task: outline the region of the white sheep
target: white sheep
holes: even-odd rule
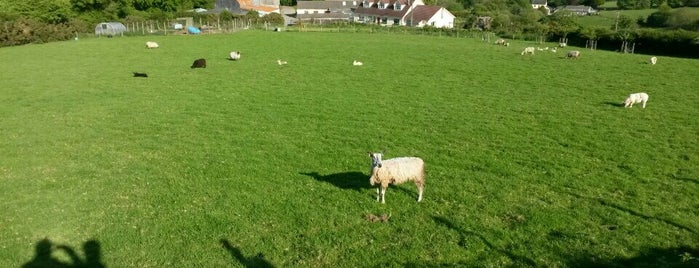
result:
[[[418,191],[418,203],[422,200],[425,183],[424,162],[421,158],[415,157],[403,157],[388,159],[382,161],[382,153],[368,153],[372,160],[372,165],[370,174],[370,185],[380,184],[377,190],[377,200],[385,204],[385,192],[389,184],[397,185],[409,181],[413,181],[417,187]]]
[[[495,43],[497,45],[506,45],[506,40],[501,38],[500,38],[496,40]]]
[[[567,53],[567,57],[570,58],[574,59],[578,59],[580,55],[580,51],[574,50],[575,51],[570,51]]]
[[[532,54],[533,55],[535,51],[535,48],[533,47],[526,47],[521,53],[521,55],[530,54]]]
[[[362,62],[355,60],[353,62],[353,66],[362,66],[363,64]]]
[[[277,60],[278,65],[286,65],[287,63],[287,61],[283,61],[280,59]]]
[[[146,48],[151,49],[155,48],[159,48],[159,45],[155,42],[151,41],[147,41],[149,42],[146,42]]]
[[[653,56],[655,57],[651,57],[650,60],[651,65],[655,65],[657,62],[657,57]]]
[[[642,103],[642,108],[646,108],[646,103],[649,99],[649,95],[646,93],[640,92],[642,93],[634,93],[629,95],[624,102],[624,107],[628,108],[632,108],[633,104],[639,103]]]
[[[239,51],[233,51],[229,53],[229,59],[232,60],[239,60],[241,57],[241,55]]]
[[[559,47],[564,48],[562,47],[567,47],[567,43],[563,42],[560,42],[559,45]]]

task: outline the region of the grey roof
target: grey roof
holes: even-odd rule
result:
[[[547,5],[547,0],[532,0],[532,5]]]
[[[297,9],[327,9],[331,10],[349,9],[357,7],[360,2],[358,1],[297,1]]]

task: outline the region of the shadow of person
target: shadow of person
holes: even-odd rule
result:
[[[23,268],[41,268],[64,267],[70,267],[68,263],[62,262],[52,256],[53,248],[53,243],[49,239],[45,238],[38,242],[35,246],[35,256],[29,261],[21,266]]]
[[[313,178],[316,180],[329,183],[339,188],[344,189],[350,189],[358,191],[363,188],[369,188],[369,176],[364,174],[360,172],[353,171],[351,172],[344,172],[326,175],[321,175],[317,172],[313,172],[307,173],[301,172],[300,174],[308,176]]]
[[[101,249],[98,241],[92,240],[83,243],[83,250],[85,254],[85,259],[80,258],[79,254],[71,247],[66,245],[55,245],[55,250],[59,250],[66,254],[70,258],[71,262],[62,262],[53,256],[54,250],[54,244],[49,239],[45,238],[38,242],[36,246],[36,253],[33,259],[23,265],[22,268],[46,267],[49,268],[55,267],[76,268],[104,268],[105,266],[101,261]]]
[[[237,261],[246,267],[252,267],[271,268],[275,267],[271,263],[264,259],[264,255],[262,253],[258,253],[256,256],[250,257],[245,257],[242,253],[239,248],[232,246],[229,241],[225,239],[221,239],[220,242],[224,248],[229,252],[233,259]]]

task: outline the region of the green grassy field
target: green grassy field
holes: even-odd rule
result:
[[[2,80],[0,90],[0,238],[0,267],[42,267],[60,262],[74,265],[118,267],[421,267],[454,266],[479,267],[696,267],[699,263],[699,99],[698,60],[660,57],[657,65],[647,64],[648,56],[583,50],[580,60],[564,59],[564,52],[520,56],[521,49],[532,44],[514,41],[511,47],[496,46],[471,39],[390,34],[282,33],[249,31],[229,35],[102,38],[0,49]],[[389,186],[385,204],[378,203],[368,181],[370,160],[366,151],[384,150],[385,157],[420,156],[427,162],[427,183],[423,202],[417,203],[415,185]],[[644,91],[651,95],[647,108],[619,106],[627,94]],[[189,69],[195,58],[207,58],[207,69]],[[391,216],[387,222],[367,222],[368,214]],[[242,61],[225,60],[230,50],[242,51]],[[143,43],[156,40],[161,48],[147,51]],[[132,78],[132,71],[148,72],[149,78]],[[352,67],[353,59],[364,61],[364,66]],[[288,60],[289,65],[277,66],[276,59]]]

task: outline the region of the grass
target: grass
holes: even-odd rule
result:
[[[270,32],[247,31],[229,35],[99,38],[0,49],[2,79],[0,90],[0,201],[2,205],[0,267],[10,267],[53,262],[103,264],[109,267],[206,267],[251,266],[303,267],[470,266],[486,267],[695,266],[699,264],[699,202],[699,146],[697,60],[660,57],[656,66],[647,65],[647,56],[584,50],[580,60],[564,60],[562,52],[520,56],[520,49],[531,44],[515,41],[507,48],[468,39],[404,35]],[[368,151],[384,149],[387,157],[415,155],[427,162],[427,185],[424,201],[417,204],[415,186],[407,184],[388,188],[385,206],[375,201],[375,189],[368,187]],[[629,92],[649,92],[649,107],[620,108],[619,104]],[[373,223],[364,219],[366,214],[390,214],[388,223]],[[207,69],[189,69],[192,60],[202,57],[208,60]],[[225,60],[230,50],[242,51],[242,61]],[[149,40],[160,42],[160,49],[146,50],[143,43]],[[148,72],[149,78],[131,78],[131,71]],[[365,63],[360,69],[350,64],[355,58]],[[277,58],[290,62],[278,67]]]

